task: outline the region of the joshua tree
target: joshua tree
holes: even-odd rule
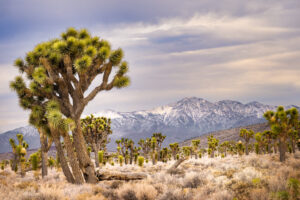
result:
[[[243,141],[238,141],[236,144],[236,148],[238,152],[239,155],[242,155],[244,153],[245,147],[243,143],[241,142]]]
[[[30,84],[30,90],[25,84],[22,77],[18,76],[12,85],[17,92],[20,98],[20,102],[23,107],[33,103],[38,99],[44,99],[44,101],[54,100],[59,103],[59,107],[61,112],[65,117],[73,120],[75,126],[73,130],[74,144],[76,152],[76,158],[80,164],[82,173],[84,173],[86,182],[93,183],[97,182],[94,167],[88,155],[81,127],[80,117],[88,103],[101,91],[110,90],[114,87],[120,88],[125,87],[129,84],[129,79],[126,75],[128,68],[127,63],[122,61],[123,55],[123,51],[119,49],[112,51],[108,42],[97,37],[92,37],[85,29],[77,31],[73,28],[69,28],[65,33],[62,33],[61,38],[38,44],[33,51],[28,52],[24,61],[18,58],[15,63],[21,72],[26,74]],[[102,81],[96,87],[91,89],[89,94],[87,90],[95,78],[102,75]],[[113,69],[117,69],[115,75],[109,81],[109,77]],[[21,81],[21,85],[13,84]]]
[[[173,143],[169,144],[172,154],[174,160],[176,160],[177,159],[176,155],[177,155],[180,149],[179,150],[179,146],[178,143]]]
[[[208,149],[210,152],[211,159],[212,158],[214,158],[214,153],[216,150],[218,146],[219,142],[219,140],[213,137],[215,136],[211,135],[207,137],[208,141]]]
[[[288,134],[289,136],[289,140],[292,151],[292,153],[295,153],[297,141],[298,141],[298,130],[290,130]]]
[[[142,139],[139,139],[141,140],[137,143],[140,145],[141,149],[143,151],[143,155],[147,160],[148,158],[148,154],[150,153],[151,147],[151,140],[150,138],[146,138],[146,140]]]
[[[265,153],[265,147],[264,149],[266,142],[263,134],[259,132],[258,131],[255,135],[255,139],[257,144],[258,152],[258,154],[261,154],[263,150],[263,153]]]
[[[272,151],[271,152],[271,147],[273,135],[272,131],[268,130],[267,130],[262,133],[262,134],[265,140],[265,146],[266,150],[270,155]]]
[[[195,154],[195,159],[198,159],[198,151],[200,143],[200,140],[192,140],[192,149],[194,156]]]
[[[188,158],[190,157],[191,153],[192,147],[188,146],[183,146],[182,148],[182,152],[185,157]]]
[[[20,166],[21,176],[24,177],[26,173],[26,169],[25,171],[26,165],[26,160],[25,155],[26,157],[28,145],[26,141],[23,140],[23,135],[21,134],[17,134],[16,136],[19,144],[17,145],[16,146],[15,140],[11,138],[9,141],[13,151],[13,155],[12,168],[16,173],[18,169],[18,165]]]
[[[299,123],[298,118],[298,111],[296,108],[292,108],[288,110],[285,111],[283,106],[279,106],[277,109],[276,113],[272,111],[267,111],[264,115],[264,116],[269,123],[271,127],[272,132],[274,132],[278,137],[279,143],[280,161],[283,162],[285,161],[285,153],[287,150],[286,144],[288,137],[289,132],[293,130],[296,130]]]
[[[227,150],[229,147],[229,142],[228,141],[224,141],[220,146],[222,149],[222,153],[224,153],[225,158],[227,155]]]
[[[153,133],[152,137],[155,137],[157,142],[157,150],[156,148],[157,152],[160,152],[162,147],[162,144],[166,137],[165,135],[162,135],[162,133]],[[158,159],[160,162],[161,158],[161,157],[159,157]]]
[[[245,141],[245,149],[246,155],[249,155],[249,149],[248,147],[250,139],[253,138],[254,134],[254,131],[253,130],[241,129],[240,132],[240,137],[242,137]]]
[[[151,145],[152,153],[151,151],[152,160],[152,164],[155,165],[157,161],[158,157],[158,154],[156,148],[157,150],[157,141],[156,137],[152,137],[151,140]]]
[[[90,145],[94,153],[95,159],[95,163],[96,167],[99,167],[99,163],[97,157],[98,152],[100,148],[105,151],[107,142],[108,142],[108,136],[112,133],[110,125],[111,125],[111,120],[107,118],[103,117],[99,117],[97,118],[92,115],[91,115],[81,120],[81,125],[83,134],[88,145]]]

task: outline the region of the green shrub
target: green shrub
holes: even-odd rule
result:
[[[120,156],[118,157],[120,166],[122,166],[124,161],[124,157],[122,155],[118,155]]]
[[[144,161],[144,157],[142,156],[138,156],[138,165],[141,167],[143,167]]]
[[[100,150],[102,151],[98,151],[98,156],[99,164],[104,164],[104,151]]]

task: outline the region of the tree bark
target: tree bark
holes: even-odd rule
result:
[[[245,146],[245,151],[246,155],[249,155],[248,143],[246,141]]]
[[[79,161],[80,163],[80,165],[84,174],[84,177],[87,183],[95,183],[97,182],[97,178],[95,174],[95,169],[93,163],[92,163],[87,151],[86,144],[81,130],[80,117],[73,121],[75,121],[76,127],[74,131],[73,130],[73,135],[74,143]]]
[[[83,184],[85,182],[80,169],[78,159],[77,161],[76,155],[74,151],[74,148],[69,135],[67,133],[63,135],[65,136],[64,137],[65,147],[67,151],[68,159],[72,169],[73,175],[75,179],[75,183],[78,184]]]
[[[284,162],[286,158],[285,154],[286,152],[286,144],[284,139],[282,138],[280,138],[279,144],[280,158],[280,162]]]
[[[42,161],[41,159],[42,165],[42,178],[43,178],[48,175],[47,160],[48,162],[47,148],[45,135],[40,129],[39,132],[40,137],[41,151],[41,157]]]
[[[62,148],[59,136],[57,132],[51,130],[52,135],[55,145],[58,157],[59,157],[61,165],[63,172],[66,177],[67,181],[71,183],[75,183],[74,177],[73,176],[68,165],[66,158],[64,154],[63,148]]]
[[[96,168],[100,167],[99,166],[98,151],[100,150],[96,147],[98,146],[94,143],[92,143],[92,147],[94,152],[95,164]]]

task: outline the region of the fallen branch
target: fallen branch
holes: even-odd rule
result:
[[[123,180],[127,181],[132,180],[141,180],[147,178],[147,174],[143,173],[132,173],[114,172],[109,172],[105,171],[101,172],[97,171],[96,175],[99,181],[108,180]]]
[[[168,173],[172,174],[180,164],[186,160],[188,159],[186,157],[182,157],[178,159],[167,171],[167,173]]]

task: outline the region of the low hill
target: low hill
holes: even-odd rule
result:
[[[220,141],[219,144],[225,141],[237,141],[242,140],[239,135],[240,133],[240,129],[250,129],[254,131],[255,132],[262,132],[266,130],[269,130],[269,127],[267,123],[260,123],[258,124],[243,126],[239,127],[230,129],[217,131],[201,135],[202,136],[192,138],[179,143],[180,146],[187,146],[191,145],[191,141],[193,140],[200,139],[200,142],[201,148],[206,147],[207,147],[207,136],[212,135]]]

